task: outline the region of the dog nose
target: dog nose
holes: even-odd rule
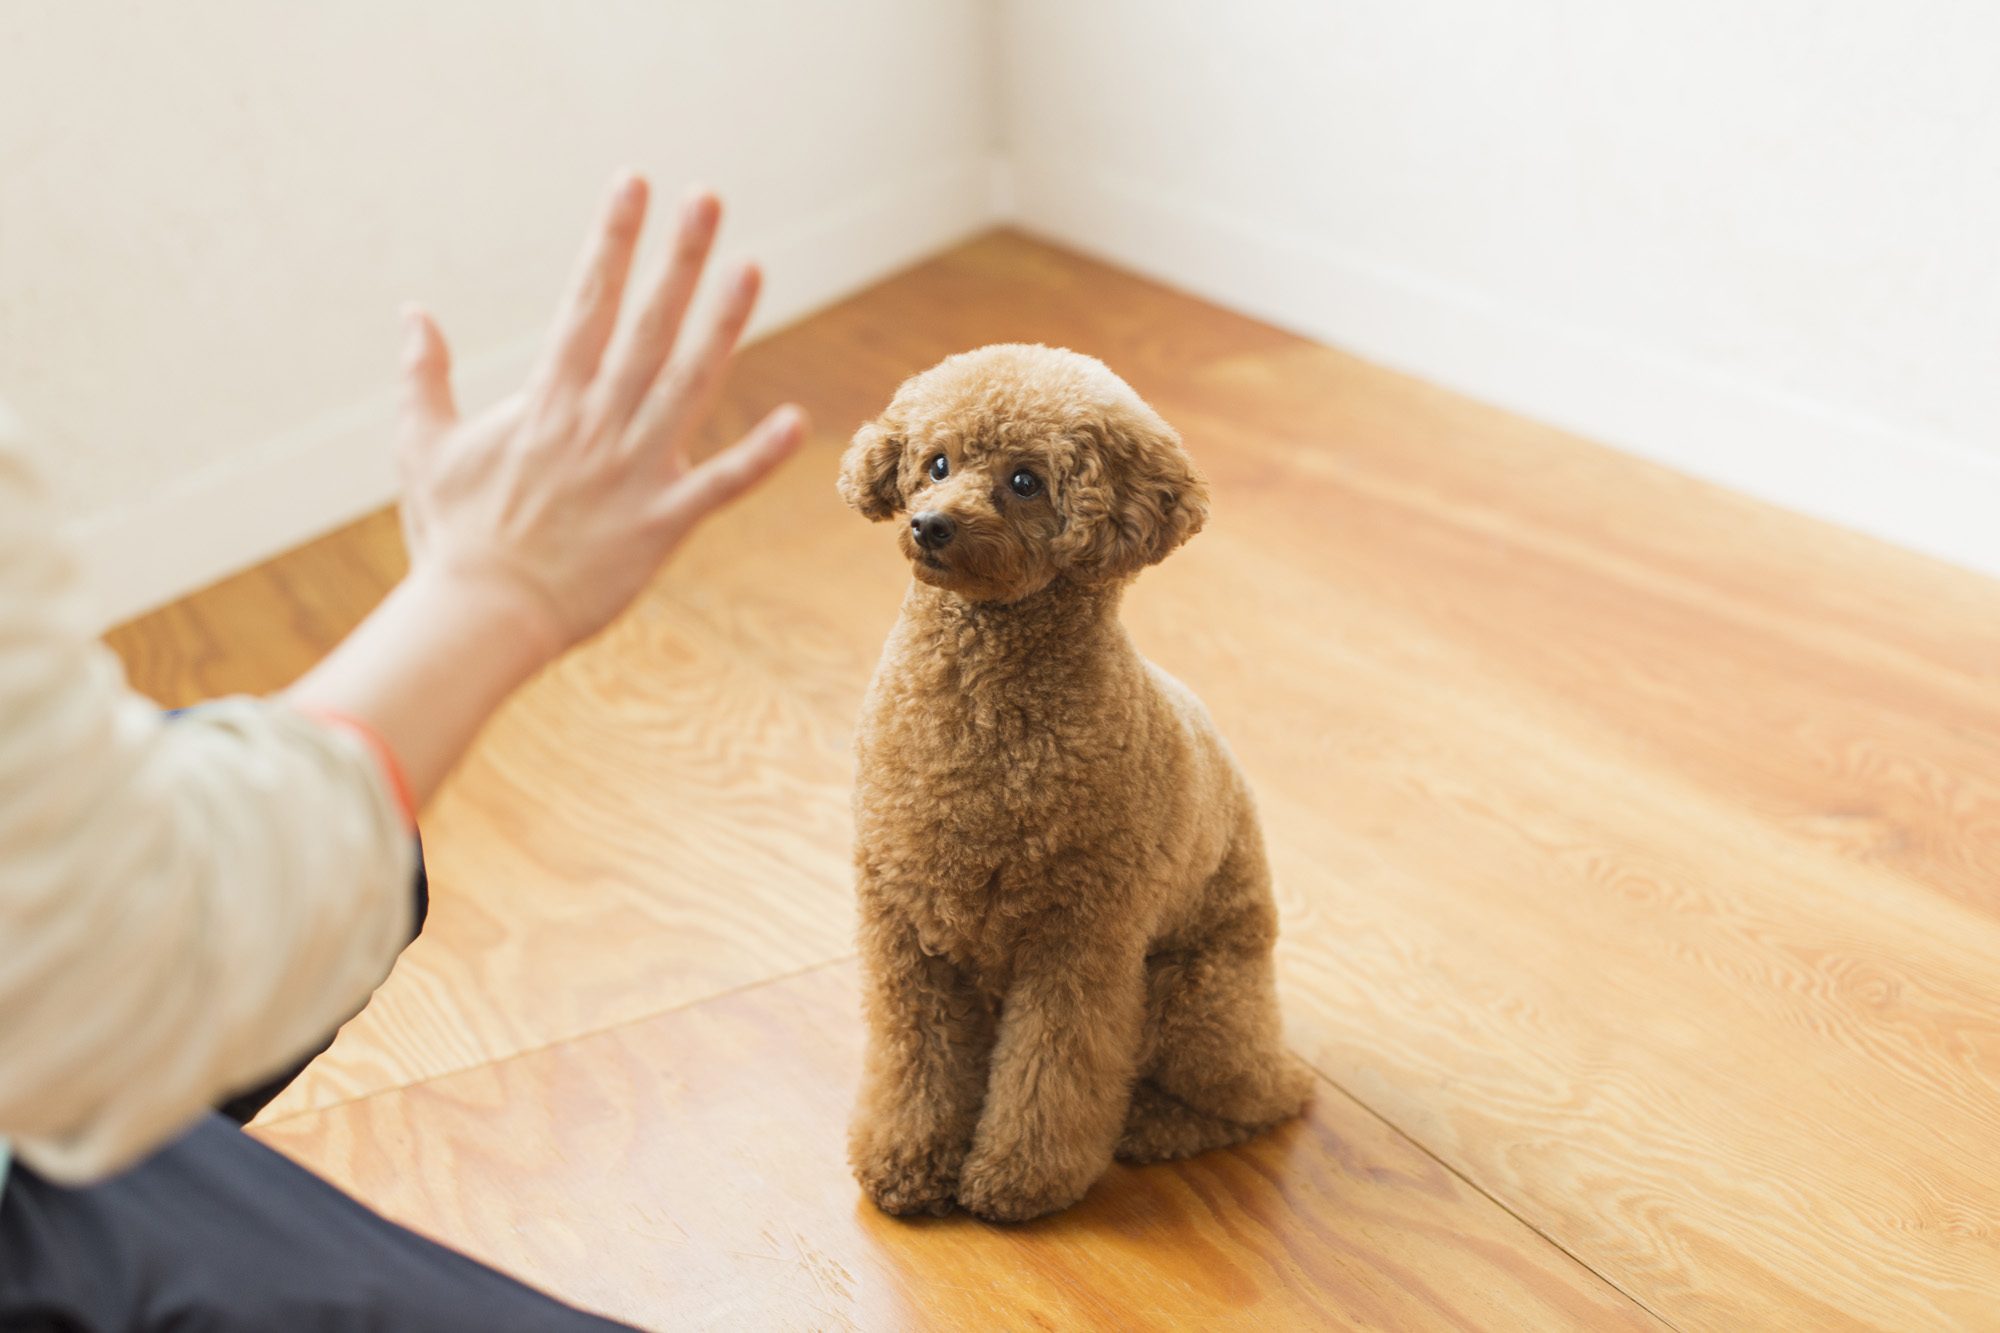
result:
[[[948,545],[955,535],[955,524],[950,517],[940,511],[923,511],[913,516],[910,521],[913,536],[919,545],[927,550],[936,550]]]

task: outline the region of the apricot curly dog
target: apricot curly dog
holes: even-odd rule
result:
[[[850,1133],[850,1159],[860,1184],[886,1212],[945,1214],[956,1204],[990,1219],[1030,1219],[1075,1203],[1113,1160],[1156,1162],[1238,1142],[1301,1110],[1311,1076],[1282,1046],[1272,963],[1277,918],[1252,795],[1201,702],[1135,651],[1116,615],[1125,584],[1197,532],[1207,516],[1206,488],[1170,427],[1099,361],[1061,349],[1003,344],[952,357],[903,385],[881,418],[860,428],[841,463],[840,494],[871,521],[907,515],[897,535],[915,576],[857,723],[857,858],[868,1033],[864,1080]]]

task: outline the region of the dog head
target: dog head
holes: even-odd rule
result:
[[[902,519],[897,540],[918,579],[974,601],[1015,601],[1039,591],[1061,575],[1083,584],[1123,579],[1160,560],[1198,531],[1208,515],[1207,490],[1171,427],[1100,361],[1067,350],[1009,343],[956,355],[903,383],[883,415],[859,429],[843,458],[838,484],[842,498],[872,521]]]

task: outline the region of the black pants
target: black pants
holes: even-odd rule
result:
[[[0,1333],[210,1333],[459,1330],[505,1333],[521,1330],[613,1330],[627,1327],[579,1312],[386,1220],[238,1129],[302,1070],[305,1062],[280,1079],[232,1099],[177,1140],[110,1180],[78,1189],[54,1185],[16,1161],[0,1195]],[[420,855],[416,886],[418,928],[427,914],[428,892]]]

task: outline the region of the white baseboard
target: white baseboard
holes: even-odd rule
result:
[[[391,442],[394,390],[386,384],[381,392],[241,450],[138,502],[82,516],[65,526],[79,552],[101,623],[107,627],[162,605],[382,507],[397,495]],[[765,294],[749,336],[764,336],[983,229],[995,222],[993,166],[985,157],[944,163],[891,185],[861,194],[780,230],[734,240],[730,252],[757,255],[766,271]],[[541,329],[460,359],[455,377],[461,407],[474,411],[518,385],[540,345]]]
[[[2000,575],[2000,457],[1948,439],[1861,417],[1643,348],[1615,343],[1469,292],[1193,201],[1072,167],[1016,161],[1012,176],[1022,225],[1042,235],[1366,358],[1779,505],[1987,574]]]

